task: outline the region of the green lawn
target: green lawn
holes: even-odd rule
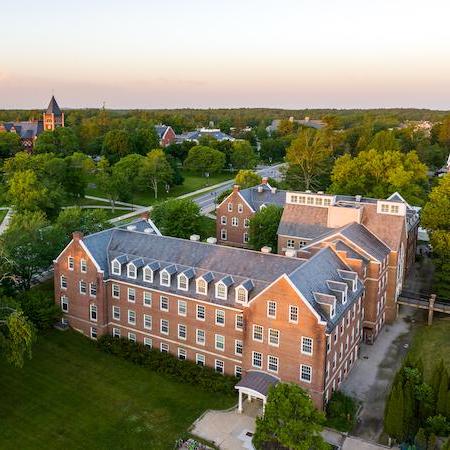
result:
[[[0,389],[2,393],[0,404],[0,449],[171,449],[176,438],[186,431],[190,424],[207,409],[222,409],[230,407],[235,403],[235,398],[206,392],[189,385],[179,384],[126,361],[98,351],[90,341],[73,331],[61,332],[55,330],[40,336],[33,349],[33,359],[19,370],[0,363]]]
[[[434,367],[442,358],[450,372],[450,354],[449,350],[450,340],[450,318],[436,319],[436,315],[432,326],[422,325],[415,333],[411,347],[410,352],[415,358],[422,358],[424,369],[424,379],[428,381]]]
[[[164,200],[168,198],[175,197],[223,182],[234,178],[235,174],[228,172],[224,172],[210,176],[209,178],[202,177],[188,172],[182,172],[185,179],[183,185],[173,187],[168,194],[163,190],[158,191],[158,199],[155,200],[153,191],[149,188],[142,192],[135,192],[129,202],[145,206],[151,205]],[[98,188],[88,188],[85,194],[100,197],[106,197]],[[95,177],[90,181],[95,184]]]

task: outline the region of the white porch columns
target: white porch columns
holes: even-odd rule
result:
[[[238,413],[242,413],[243,412],[242,399],[242,392],[239,388],[239,400],[238,409]]]

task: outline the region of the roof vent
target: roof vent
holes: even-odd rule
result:
[[[190,236],[190,240],[193,241],[198,241],[200,240],[200,236],[195,234],[194,234]]]
[[[146,228],[145,227],[144,232],[148,234],[152,234],[154,232],[152,228]]]
[[[263,191],[263,186],[261,185],[259,185],[257,189],[258,193],[262,193]]]
[[[261,248],[261,252],[264,253],[271,253],[272,249],[272,248],[268,246],[264,246]]]
[[[309,194],[313,192],[310,190],[307,190],[304,192]]]
[[[356,195],[355,197],[355,201],[357,202],[361,202],[362,196],[360,195]]]
[[[128,225],[127,228],[128,231],[135,231],[136,229],[136,225]]]
[[[291,249],[285,251],[285,256],[290,257],[296,257],[296,251]]]
[[[211,244],[215,244],[217,243],[217,239],[214,237],[208,237],[207,239],[207,243]]]

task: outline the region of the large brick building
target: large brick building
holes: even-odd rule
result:
[[[371,343],[376,338],[385,321],[392,322],[397,318],[397,298],[401,291],[406,273],[414,262],[419,222],[418,213],[397,193],[384,200],[366,198],[358,196],[331,195],[320,193],[282,191],[272,188],[264,178],[259,186],[241,190],[236,185],[231,193],[217,208],[216,226],[218,243],[241,247],[248,247],[248,228],[251,217],[262,208],[270,204],[278,205],[284,208],[278,231],[278,254],[308,258],[319,248],[330,246],[340,253],[351,267],[358,271],[365,285],[366,292],[364,326],[364,341]]]
[[[44,113],[41,120],[36,120],[16,122],[8,122],[0,123],[0,132],[9,132],[18,134],[21,140],[22,145],[26,150],[31,151],[38,136],[40,134],[44,131],[54,131],[55,128],[60,127],[64,127],[64,115],[54,97],[52,96],[47,109]]]
[[[281,380],[297,383],[309,391],[316,406],[322,408],[332,393],[346,377],[357,357],[362,333],[362,319],[364,315],[364,275],[345,253],[331,245],[313,249],[307,259],[253,251],[162,236],[149,220],[142,219],[130,225],[104,231],[84,237],[78,233],[54,262],[56,302],[61,305],[65,322],[93,339],[105,333],[126,338],[197,363],[213,367],[216,371],[242,377],[237,385],[241,410],[243,395],[265,400],[268,386]]]

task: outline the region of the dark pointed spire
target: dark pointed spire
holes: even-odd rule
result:
[[[53,95],[46,111],[46,114],[53,114],[56,116],[61,116],[62,114],[62,113],[56,100],[54,96]]]

